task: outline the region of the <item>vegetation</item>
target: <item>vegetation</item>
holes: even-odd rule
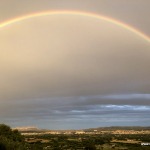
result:
[[[150,146],[142,146],[141,143],[144,142],[150,143],[150,135],[148,134],[115,134],[85,134],[74,134],[76,133],[65,135],[67,134],[46,134],[28,135],[24,136],[19,133],[18,130],[12,130],[9,126],[2,124],[0,124],[0,150],[109,150],[107,149],[112,150],[110,149],[117,150],[121,149],[124,150],[146,150],[150,149]]]
[[[12,130],[9,126],[2,124],[0,124],[0,150],[23,150],[27,148],[25,143],[24,141],[24,137],[22,136],[21,135],[18,131],[19,130]]]

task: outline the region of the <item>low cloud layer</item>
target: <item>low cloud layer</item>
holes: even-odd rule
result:
[[[38,126],[38,127],[55,129],[55,128],[59,129],[63,128],[64,129],[71,128],[73,129],[90,127],[95,126],[102,126],[125,125],[135,125],[135,123],[138,125],[149,125],[150,117],[149,119],[150,107],[150,103],[149,105],[150,98],[145,96],[143,93],[139,98],[141,99],[137,98],[137,93],[136,96],[130,95],[118,95],[118,97],[124,97],[124,99],[114,99],[117,95],[98,96],[74,97],[61,97],[26,100],[21,101],[5,102],[0,107],[0,111],[1,117],[3,121],[7,122],[13,126],[34,125]],[[85,126],[85,122],[88,123],[88,126]],[[93,121],[93,123],[90,122]]]

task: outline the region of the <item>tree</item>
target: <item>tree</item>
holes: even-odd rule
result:
[[[0,124],[0,150],[23,150],[27,149],[25,147],[24,137],[17,131],[19,130],[13,130],[8,126],[4,124]]]

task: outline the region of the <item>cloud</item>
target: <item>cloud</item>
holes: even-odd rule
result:
[[[49,105],[45,103],[45,107],[43,103],[42,107],[35,105],[31,107],[26,107],[26,105],[22,104],[21,106],[17,105],[19,107],[23,109],[21,109],[16,111],[12,111],[13,107],[11,109],[8,113],[8,115],[5,114],[5,119],[3,119],[12,125],[12,126],[23,125],[36,125],[40,127],[46,128],[57,129],[61,128],[65,129],[70,128],[68,129],[75,128],[87,128],[91,126],[102,126],[123,125],[133,125],[138,122],[138,125],[148,125],[149,120],[150,107],[148,106],[122,105],[91,105],[79,107],[77,106],[73,107],[72,105],[62,105],[62,103],[60,107],[53,107],[53,105],[49,104]],[[87,126],[84,124],[88,124]],[[67,126],[69,125],[70,127]]]

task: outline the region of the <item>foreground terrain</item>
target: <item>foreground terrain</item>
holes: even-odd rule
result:
[[[3,124],[1,125],[0,126],[0,150],[112,150],[149,150],[150,148],[150,128],[148,127],[118,127],[100,128],[84,130],[74,130],[58,131],[54,131],[33,129],[28,129],[19,131],[16,129],[12,129],[8,126],[7,126]]]

